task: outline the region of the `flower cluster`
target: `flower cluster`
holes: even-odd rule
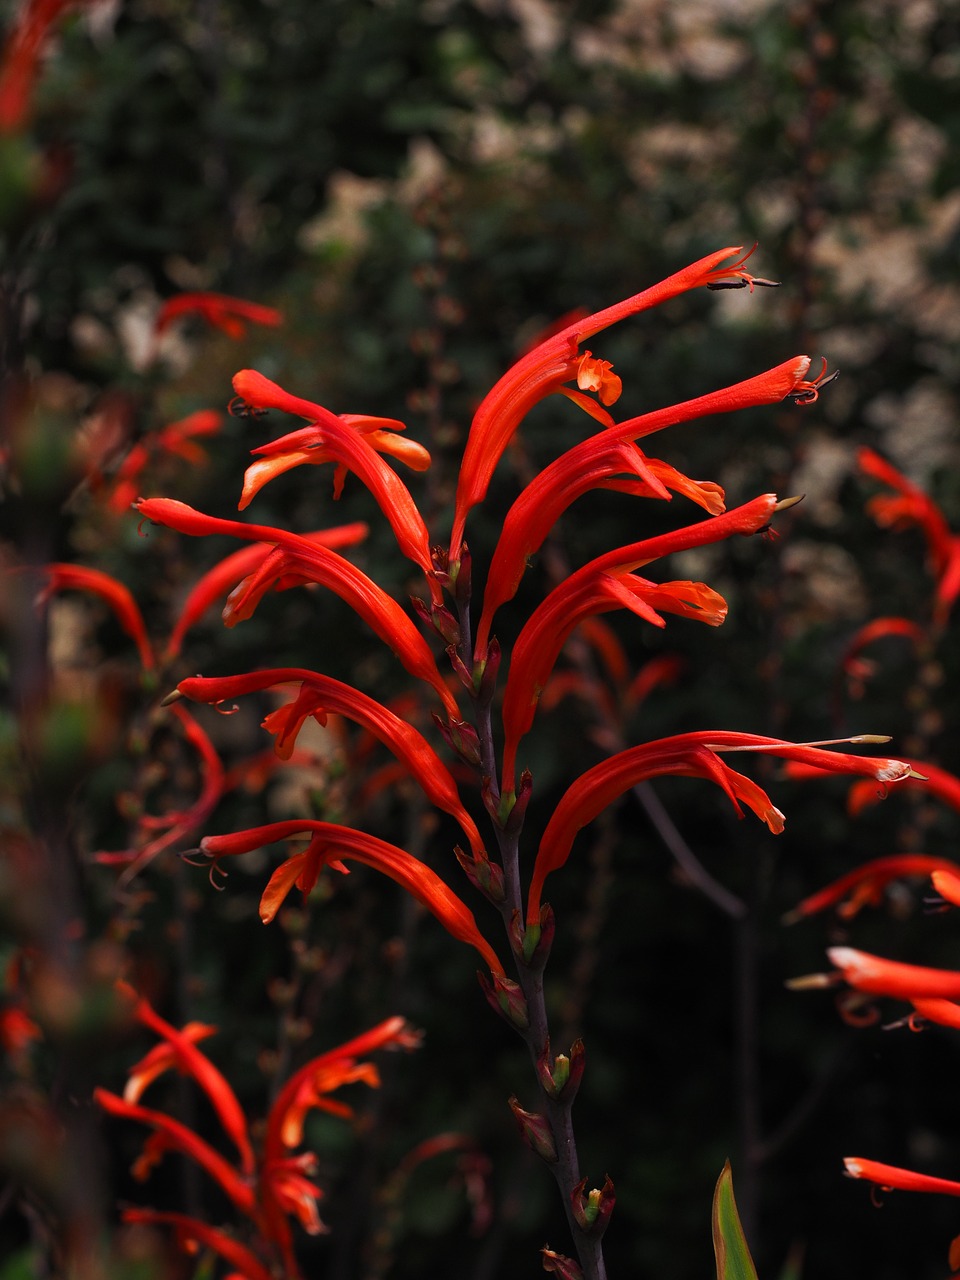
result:
[[[456,764],[448,765],[410,720],[360,690],[309,668],[276,667],[232,676],[183,678],[165,701],[176,709],[185,700],[213,704],[265,690],[289,690],[289,700],[264,720],[279,759],[288,759],[305,722],[344,715],[383,744],[431,803],[458,822],[466,845],[455,852],[468,880],[501,911],[512,959],[513,978],[459,894],[420,857],[374,834],[306,815],[226,834],[203,836],[198,850],[215,868],[224,858],[300,838],[307,843],[275,868],[261,896],[260,917],[268,923],[294,886],[308,897],[325,867],[343,873],[356,861],[393,879],[430,911],[454,937],[476,949],[490,973],[481,980],[489,1000],[525,1040],[537,1065],[539,1104],[533,1112],[510,1100],[524,1138],[550,1165],[562,1193],[579,1263],[549,1253],[568,1274],[602,1275],[601,1237],[615,1202],[612,1182],[588,1192],[578,1164],[569,1110],[585,1065],[581,1041],[566,1055],[551,1049],[541,976],[555,928],[553,912],[542,896],[547,877],[566,865],[580,830],[638,781],[668,774],[705,778],[724,791],[738,814],[747,806],[776,834],[785,817],[758,784],[726,763],[728,753],[764,753],[812,770],[862,775],[874,788],[909,778],[910,763],[730,731],[704,731],[677,735],[617,751],[572,782],[542,834],[525,887],[520,869],[519,844],[533,783],[521,753],[566,642],[576,628],[599,630],[598,614],[622,609],[661,629],[670,614],[719,626],[728,612],[724,598],[706,583],[646,577],[649,567],[674,553],[764,531],[786,503],[769,492],[728,509],[719,484],[691,479],[643,451],[637,442],[672,425],[788,399],[810,406],[831,378],[800,354],[735,385],[617,423],[611,412],[623,385],[610,364],[582,346],[607,327],[696,287],[753,289],[773,283],[750,275],[740,249],[717,251],[625,301],[565,325],[525,354],[484,397],[474,416],[459,471],[451,535],[445,547],[432,535],[392,460],[420,472],[431,462],[424,447],[406,439],[399,421],[334,411],[287,391],[253,369],[236,374],[231,411],[258,418],[271,409],[307,423],[256,449],[239,498],[242,511],[272,479],[298,466],[332,464],[335,498],[351,475],[367,489],[391,528],[398,550],[422,574],[424,599],[414,599],[414,616],[322,536],[208,515],[170,497],[142,498],[135,504],[140,518],[193,537],[230,537],[246,544],[208,573],[186,602],[167,655],[178,653],[186,629],[218,595],[227,594],[222,616],[229,627],[251,617],[271,591],[309,584],[332,590],[382,640],[432,704],[437,728]],[[682,494],[708,515],[675,531],[610,549],[576,570],[544,595],[508,646],[493,631],[498,610],[514,597],[529,561],[565,510],[589,489],[608,489],[664,502]],[[505,517],[487,572],[478,622],[473,621],[474,567],[465,532],[511,439],[533,406],[555,392],[564,395],[589,418],[595,432],[556,459],[526,485]],[[492,843],[484,839],[459,789],[469,776],[491,821]]]
[[[418,1048],[419,1036],[401,1017],[390,1018],[356,1038],[307,1061],[283,1084],[266,1117],[261,1151],[255,1154],[243,1108],[225,1076],[196,1045],[216,1032],[216,1027],[194,1022],[179,1029],[166,1022],[143,996],[121,983],[121,992],[130,1002],[132,1018],[160,1037],[160,1042],[132,1068],[122,1098],[103,1088],[95,1090],[94,1099],[109,1114],[144,1125],[152,1131],[132,1172],[143,1181],[168,1150],[178,1152],[195,1162],[223,1191],[236,1213],[247,1221],[248,1243],[186,1214],[142,1208],[124,1209],[125,1222],[154,1223],[172,1227],[179,1247],[190,1254],[202,1244],[248,1280],[270,1280],[278,1264],[287,1280],[298,1280],[300,1273],[294,1252],[290,1217],[297,1219],[310,1235],[325,1230],[316,1206],[324,1193],[313,1179],[318,1165],[314,1153],[291,1154],[302,1144],[305,1118],[315,1108],[346,1118],[352,1114],[350,1106],[329,1096],[345,1084],[360,1082],[376,1088],[380,1080],[375,1066],[366,1060],[372,1052],[387,1048]],[[141,1105],[144,1090],[169,1069],[191,1077],[207,1097],[236,1154],[229,1160],[197,1133],[163,1111]]]

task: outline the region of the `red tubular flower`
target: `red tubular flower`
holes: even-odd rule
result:
[[[683,493],[715,515],[723,511],[723,492],[719,486],[692,481],[662,462],[646,458],[632,441],[669,426],[697,418],[781,401],[790,394],[803,399],[804,404],[816,396],[816,383],[804,380],[810,364],[809,356],[798,356],[743,382],[618,424],[578,444],[547,467],[524,490],[508,514],[492,560],[477,637],[477,658],[483,659],[494,611],[514,596],[529,557],[536,553],[560,515],[577,497],[592,488],[610,488],[669,499],[670,488]],[[613,480],[626,471],[635,474],[640,480]]]
[[[312,1059],[297,1071],[282,1088],[271,1108],[267,1123],[265,1142],[265,1158],[277,1159],[286,1150],[301,1144],[307,1111],[316,1108],[342,1113],[345,1104],[334,1103],[326,1096],[345,1083],[359,1080],[377,1086],[379,1078],[374,1065],[357,1061],[380,1048],[413,1050],[420,1046],[422,1036],[402,1017],[394,1016],[347,1042]]]
[[[640,781],[663,775],[702,777],[715,782],[729,797],[738,815],[742,817],[741,800],[776,834],[783,830],[784,816],[756,783],[731,769],[716,753],[728,751],[756,751],[782,758],[816,762],[824,771],[866,773],[888,783],[907,776],[908,766],[899,761],[831,752],[805,744],[796,744],[757,735],[727,731],[699,731],[656,740],[613,755],[580,776],[565,793],[547,825],[538,850],[528,898],[527,919],[529,925],[539,921],[542,887],[547,875],[565,865],[577,833],[614,801]]]
[[[960,866],[946,858],[915,854],[900,854],[873,859],[842,876],[814,894],[807,897],[784,917],[783,923],[792,923],[832,906],[837,906],[837,914],[844,919],[850,919],[866,905],[877,906],[882,902],[884,888],[893,880],[910,877],[925,877],[942,870],[960,872]]]
[[[268,544],[257,544],[237,551],[220,561],[197,582],[189,594],[172,633],[165,652],[167,662],[179,655],[186,633],[214,603],[218,601],[238,582],[256,571],[271,552],[272,546]],[[301,535],[309,541],[333,550],[354,545],[366,538],[370,527],[361,521]]]
[[[411,675],[428,683],[435,689],[449,714],[459,719],[459,709],[453,696],[440,674],[430,648],[411,620],[396,602],[356,567],[329,549],[315,544],[305,537],[271,527],[209,517],[171,498],[139,499],[135,506],[142,517],[192,536],[205,536],[220,533],[250,541],[270,543],[288,553],[286,561],[274,567],[271,580],[260,584],[264,591],[284,572],[328,587],[346,601],[390,647]],[[242,618],[238,603],[231,612]]]
[[[173,1046],[167,1043],[162,1043],[155,1046],[136,1064],[130,1070],[123,1096],[125,1101],[133,1103],[139,1102],[147,1087],[163,1073],[179,1066],[179,1059]],[[215,1034],[218,1029],[214,1026],[197,1022],[189,1022],[181,1028],[179,1034],[192,1044]]]
[[[30,99],[39,71],[41,57],[51,29],[64,12],[79,0],[25,0],[6,40],[0,63],[0,134],[12,134],[25,124],[30,109]]]
[[[450,551],[451,562],[459,558],[467,514],[486,494],[494,469],[520,423],[533,406],[548,395],[560,391],[606,426],[612,426],[609,413],[582,393],[597,390],[602,405],[610,405],[620,397],[620,382],[607,363],[579,350],[581,342],[625,318],[655,306],[693,288],[725,281],[753,288],[755,284],[769,284],[750,275],[743,267],[749,254],[721,267],[722,260],[741,253],[741,248],[727,248],[711,254],[636,295],[596,313],[578,319],[528,352],[496,383],[477,409],[469,434],[460,473]],[[562,385],[577,378],[578,391]]]
[[[670,553],[719,541],[736,534],[753,534],[768,524],[777,506],[776,495],[767,494],[720,516],[605,553],[570,576],[547,596],[524,626],[514,647],[503,702],[505,740],[503,763],[503,794],[514,791],[516,754],[519,743],[533,723],[537,702],[567,637],[580,620],[587,616],[625,606],[659,627],[665,624],[655,609],[659,608],[719,625],[727,612],[724,600],[704,584],[679,583],[656,585],[634,576],[632,571]]]
[[[392,528],[402,553],[422,569],[438,602],[440,589],[434,576],[429,537],[425,524],[407,488],[362,432],[320,405],[293,396],[254,370],[242,370],[233,379],[234,390],[245,403],[254,408],[274,408],[308,419],[316,430],[308,436],[322,453],[318,461],[332,460],[356,475],[374,496]],[[240,509],[247,505],[259,486],[246,483]],[[253,451],[269,455],[280,441]]]
[[[196,442],[196,437],[217,433],[222,425],[223,415],[217,410],[199,410],[147,436],[132,447],[117,470],[113,489],[109,498],[109,506],[116,512],[126,512],[135,500],[140,489],[139,478],[154,453],[163,453],[181,458],[195,466],[206,462],[207,454]]]
[[[124,982],[117,985],[126,996],[134,1001],[133,1016],[163,1039],[173,1064],[183,1073],[191,1076],[207,1095],[225,1131],[240,1153],[242,1171],[249,1176],[254,1170],[254,1159],[244,1115],[236,1095],[223,1075],[196,1046],[195,1039],[214,1033],[215,1029],[200,1025],[192,1036],[177,1029],[157,1014],[148,1001]],[[138,1097],[145,1087],[143,1063],[130,1076],[138,1082],[125,1092],[125,1100],[131,1101],[131,1092]],[[157,1061],[166,1062],[166,1056],[157,1055],[147,1068],[155,1079]]]
[[[156,317],[154,328],[157,337],[176,320],[186,315],[198,315],[213,327],[218,328],[233,339],[243,339],[249,323],[278,327],[283,321],[283,314],[277,309],[219,293],[199,291],[177,294],[163,303]]]
[[[45,599],[54,592],[67,589],[87,591],[100,597],[110,606],[124,631],[136,644],[144,671],[154,670],[155,662],[143,617],[133,597],[127,588],[112,576],[99,570],[65,563],[53,563],[43,566],[48,582],[39,599]]]
[[[932,872],[931,877],[934,889],[944,900],[954,906],[960,906],[960,867],[951,864],[942,866]]]
[[[273,1272],[249,1249],[219,1229],[211,1227],[199,1220],[183,1214],[146,1208],[135,1208],[129,1207],[122,1210],[122,1218],[125,1223],[169,1226],[173,1228],[178,1246],[184,1252],[193,1253],[196,1245],[201,1244],[219,1256],[233,1268],[232,1274],[247,1280],[274,1280]],[[299,1273],[290,1272],[291,1280]]]
[[[925,641],[925,630],[910,619],[899,617],[880,617],[873,620],[859,629],[848,643],[841,660],[842,670],[851,682],[851,694],[855,697],[861,696],[864,682],[873,672],[873,663],[860,657],[863,650],[879,640],[891,637],[902,637],[912,640],[917,648]]]
[[[176,1150],[194,1160],[218,1183],[240,1212],[250,1216],[255,1212],[255,1198],[250,1182],[204,1140],[184,1125],[164,1113],[127,1102],[107,1090],[98,1087],[94,1092],[94,1100],[105,1110],[111,1114],[136,1121],[154,1129],[155,1133],[136,1167],[136,1176],[143,1177],[167,1149]]]
[[[937,766],[911,758],[905,758],[912,770],[907,785],[910,789],[921,788],[929,792],[954,809],[960,812],[960,778]],[[851,789],[848,798],[848,807],[851,813],[856,815],[866,807],[877,802],[879,796],[874,788],[856,783]]]
[[[227,835],[205,837],[200,844],[201,852],[212,859],[243,853],[301,834],[312,833],[310,843],[305,851],[290,858],[275,871],[261,899],[260,915],[266,924],[272,920],[283,900],[295,884],[307,895],[314,886],[325,864],[343,872],[342,859],[358,861],[387,875],[430,910],[453,936],[478,950],[494,973],[503,974],[503,968],[491,946],[481,934],[469,909],[432,870],[404,850],[368,834],[346,827],[311,819],[291,819]]]
[[[960,999],[960,973],[897,962],[847,947],[828,948],[827,955],[837,971],[837,976],[857,991],[910,1001],[929,997],[955,1000]]]
[[[178,684],[178,692],[194,701],[216,704],[235,697],[292,682],[300,682],[299,694],[295,700],[267,716],[264,726],[277,735],[276,749],[281,758],[289,757],[300,728],[307,717],[314,716],[322,723],[327,712],[344,715],[364,726],[390,750],[418,782],[432,803],[458,820],[474,855],[484,847],[476,825],[463,806],[453,777],[440,758],[419,731],[378,702],[348,685],[329,677],[301,668],[279,668],[220,678],[189,677]]]
[[[879,495],[868,501],[867,510],[881,526],[897,529],[914,524],[920,527],[924,534],[937,583],[934,616],[937,623],[943,626],[960,591],[960,536],[953,534],[939,506],[922,490],[873,450],[862,448],[858,455],[858,463],[864,473],[894,489],[897,496]]]
[[[917,1024],[918,1019],[924,1022],[931,1022],[950,1027],[954,1029],[960,1029],[960,1004],[950,1000],[939,998],[927,998],[919,997],[911,1000],[916,1016],[909,1020],[913,1029],[918,1029]]]
[[[899,1167],[857,1157],[845,1157],[844,1162],[847,1175],[874,1183],[884,1190],[907,1190],[960,1196],[960,1182],[921,1174]]]

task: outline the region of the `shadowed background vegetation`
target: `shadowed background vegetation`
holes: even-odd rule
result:
[[[574,308],[597,310],[720,246],[759,243],[754,269],[781,289],[686,295],[593,341],[625,381],[617,420],[739,380],[802,351],[843,371],[814,407],[779,406],[680,426],[650,440],[650,451],[690,475],[723,483],[730,506],[765,491],[807,496],[778,522],[779,541],[738,540],[672,560],[666,576],[706,579],[729,599],[731,615],[719,633],[672,619],[665,632],[610,615],[634,671],[661,653],[679,657],[679,671],[619,727],[628,743],[695,728],[736,729],[802,740],[864,731],[893,733],[892,749],[960,770],[953,714],[960,675],[949,638],[920,660],[896,642],[878,651],[880,675],[853,701],[839,668],[850,635],[880,613],[929,619],[932,588],[920,535],[876,531],[855,449],[877,447],[960,520],[957,396],[960,325],[960,4],[927,0],[610,0],[380,0],[104,0],[67,13],[47,51],[28,124],[0,138],[0,263],[5,489],[0,521],[6,563],[72,560],[114,572],[133,592],[162,644],[192,581],[228,550],[108,513],[98,494],[134,442],[196,409],[227,406],[232,372],[247,365],[335,411],[397,416],[434,454],[434,470],[410,484],[438,542],[444,540],[466,426],[480,396],[537,333]],[[468,955],[391,885],[358,868],[264,929],[256,913],[268,861],[253,854],[216,895],[201,871],[166,853],[121,894],[93,852],[127,847],[130,793],[162,812],[196,793],[194,762],[167,743],[156,696],[185,676],[291,664],[319,669],[385,698],[402,690],[394,660],[333,596],[288,591],[231,632],[210,614],[154,688],[142,686],[131,642],[97,602],[71,595],[35,617],[31,586],[7,590],[10,700],[30,720],[29,680],[57,693],[25,759],[12,716],[4,717],[4,959],[50,948],[65,986],[33,999],[44,1040],[4,1063],[6,1138],[0,1279],[58,1273],[58,1231],[75,1217],[108,1232],[116,1276],[161,1275],[161,1238],[116,1227],[117,1200],[223,1217],[224,1209],[172,1159],[143,1187],[127,1175],[143,1136],[87,1106],[93,1084],[116,1089],[147,1045],[122,1028],[109,988],[122,969],[178,1024],[197,1017],[221,1028],[209,1049],[255,1117],[290,1067],[395,1012],[426,1030],[423,1050],[383,1060],[381,1092],[356,1096],[357,1120],[312,1119],[330,1236],[303,1241],[304,1273],[328,1278],[539,1275],[539,1246],[568,1247],[551,1180],[519,1143],[505,1097],[534,1101],[519,1041],[486,1010]],[[560,928],[549,970],[556,1025],[586,1039],[589,1067],[575,1113],[591,1187],[612,1175],[618,1204],[605,1244],[611,1276],[695,1277],[710,1272],[709,1195],[728,1154],[760,1276],[940,1278],[959,1222],[953,1201],[896,1195],[876,1214],[864,1185],[842,1179],[842,1157],[853,1153],[960,1177],[956,1035],[847,1028],[828,995],[785,992],[784,979],[823,968],[826,939],[944,965],[957,953],[954,917],[923,915],[920,885],[849,926],[819,918],[785,929],[779,918],[809,892],[870,856],[955,850],[959,818],[941,805],[900,795],[849,819],[844,780],[793,783],[759,760],[751,768],[789,819],[778,839],[692,779],[656,784],[669,819],[656,821],[633,797],[580,837],[568,868],[549,885]],[[226,831],[304,811],[359,825],[416,852],[467,896],[450,852],[458,836],[404,792],[372,790],[346,746],[328,735],[311,765],[232,792],[204,830]],[[689,520],[689,512],[609,493],[588,495],[565,519],[496,628],[505,644],[550,579],[605,549]],[[278,479],[256,499],[250,518],[300,530],[359,519],[372,527],[355,560],[402,600],[410,585],[388,529],[358,483],[333,507],[328,469],[304,467]],[[570,697],[543,713],[523,752],[536,784],[527,826],[539,831],[570,777],[602,757],[596,704]],[[287,427],[232,416],[199,467],[158,456],[142,486],[232,516],[249,450]],[[583,435],[584,419],[557,397],[534,412],[467,530],[480,579],[506,507],[527,477]],[[240,342],[190,323],[148,360],[152,318],[165,297],[211,289],[281,308],[281,328],[252,328]],[[395,1177],[405,1155],[427,1136],[455,1129],[492,1160],[493,1224],[477,1234],[449,1157]],[[235,716],[202,718],[230,767],[267,746],[253,698]],[[705,868],[736,897],[716,902],[692,885],[666,848],[671,823]],[[90,1163],[85,1178],[44,1165],[46,1123]],[[610,684],[594,650],[579,640],[569,663]],[[190,1085],[171,1080],[168,1109],[189,1114]],[[38,884],[29,850],[52,849]]]

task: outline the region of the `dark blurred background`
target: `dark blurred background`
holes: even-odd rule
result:
[[[0,138],[0,234],[7,485],[0,517],[7,561],[73,560],[113,571],[133,590],[161,642],[192,580],[233,546],[188,540],[104,512],[73,443],[112,413],[121,426],[97,461],[107,478],[133,442],[198,408],[227,406],[232,372],[247,364],[332,410],[397,416],[434,453],[434,471],[410,484],[439,541],[446,539],[457,463],[473,407],[525,345],[561,314],[609,305],[716,248],[758,242],[755,273],[782,281],[780,290],[688,294],[591,340],[625,381],[618,420],[737,381],[802,351],[842,372],[814,407],[777,406],[684,425],[644,443],[684,473],[724,484],[729,506],[770,490],[806,498],[777,524],[780,539],[729,542],[655,567],[657,578],[703,578],[729,598],[730,616],[719,633],[673,618],[663,633],[616,613],[607,619],[635,670],[662,653],[682,659],[681,673],[618,726],[629,744],[687,729],[725,728],[812,740],[863,731],[894,734],[891,750],[960,769],[954,718],[959,663],[948,630],[917,655],[893,640],[872,651],[879,673],[854,700],[839,665],[855,629],[882,613],[929,621],[933,586],[920,533],[878,531],[863,509],[873,486],[856,473],[857,446],[876,447],[960,520],[957,394],[960,323],[960,5],[951,0],[624,0],[608,3],[549,0],[103,0],[66,12],[47,46],[28,121]],[[746,764],[788,816],[776,839],[701,781],[665,780],[655,790],[689,849],[737,899],[737,920],[689,883],[635,798],[580,836],[568,868],[549,885],[560,928],[547,975],[557,1029],[586,1038],[589,1069],[574,1113],[591,1186],[612,1175],[619,1203],[606,1239],[610,1277],[710,1275],[709,1197],[728,1154],[760,1276],[940,1280],[960,1218],[952,1200],[894,1194],[877,1213],[866,1186],[842,1178],[842,1156],[861,1155],[960,1179],[957,1033],[893,1030],[844,1024],[829,994],[786,992],[785,979],[824,968],[828,940],[934,965],[957,962],[954,918],[926,914],[919,882],[847,926],[822,917],[785,929],[779,918],[807,894],[867,858],[903,851],[954,854],[958,814],[911,792],[848,818],[844,780],[796,783],[759,758]],[[321,1156],[329,1237],[303,1244],[304,1273],[339,1280],[430,1275],[505,1280],[539,1274],[539,1247],[569,1248],[551,1178],[521,1148],[504,1099],[536,1096],[520,1042],[488,1012],[463,949],[362,868],[264,930],[255,914],[267,861],[233,872],[222,895],[172,855],[147,870],[132,901],[89,856],[128,839],[116,796],[149,789],[127,732],[156,748],[156,696],[138,687],[132,646],[107,613],[72,595],[44,626],[65,636],[77,705],[116,711],[71,761],[26,779],[31,805],[5,800],[4,829],[43,831],[34,814],[52,784],[70,882],[64,913],[87,922],[73,978],[84,1001],[107,980],[89,954],[98,937],[176,1023],[195,1016],[220,1025],[210,1050],[254,1115],[262,1114],[276,1073],[398,1011],[426,1030],[424,1049],[385,1061],[382,1093],[356,1097],[359,1121],[316,1120],[307,1141]],[[393,659],[332,596],[289,591],[229,633],[210,615],[163,680],[286,664],[316,667],[386,699],[404,688]],[[457,833],[430,824],[412,796],[365,792],[347,741],[322,764],[231,794],[207,828],[222,832],[309,809],[414,848],[468,897],[449,852]],[[573,509],[496,628],[506,646],[553,572],[694,516],[694,509],[599,492]],[[301,530],[358,518],[373,526],[356,562],[402,600],[411,584],[380,515],[357,482],[332,506],[328,468],[298,468],[259,495],[250,518]],[[117,1090],[147,1042],[69,1025],[5,1069],[11,1098],[59,1096],[64,1074]],[[535,779],[529,847],[571,777],[601,758],[598,707],[571,697],[542,714],[522,753]],[[229,417],[201,469],[158,458],[143,487],[230,516],[250,448],[298,424]],[[504,512],[526,476],[584,435],[579,413],[557,397],[536,409],[468,528],[479,582]],[[44,1179],[9,1153],[0,1280],[56,1273]],[[168,335],[159,360],[149,361],[152,317],[163,298],[210,289],[281,308],[283,327],[251,330],[240,344],[192,323]],[[450,1161],[424,1163],[392,1202],[384,1191],[405,1154],[427,1136],[453,1128],[493,1157],[494,1226],[476,1237]],[[170,1165],[141,1188],[126,1173],[143,1135],[97,1118],[104,1220],[117,1200],[224,1215]],[[203,717],[230,765],[267,746],[250,701],[235,718]],[[7,869],[8,960],[45,933],[17,904],[18,875]],[[116,1275],[159,1274],[153,1248],[118,1245]],[[13,793],[24,780],[9,716],[3,729]],[[496,938],[496,916],[480,901],[477,919]],[[79,671],[94,672],[95,692],[77,693]]]

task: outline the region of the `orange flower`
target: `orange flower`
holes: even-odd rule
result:
[[[743,266],[750,253],[722,267],[723,260],[742,253],[741,248],[726,248],[707,256],[644,291],[599,312],[575,320],[528,352],[500,379],[482,401],[474,417],[461,465],[450,551],[451,562],[458,560],[468,511],[485,497],[494,469],[520,423],[534,405],[550,394],[561,391],[606,427],[614,425],[604,407],[619,399],[621,385],[608,362],[594,359],[590,352],[579,351],[581,343],[609,326],[696,287],[726,283],[739,287],[772,284],[751,276]],[[601,405],[590,399],[583,391],[598,391]],[[577,390],[563,385],[576,379]]]
[[[253,451],[266,457],[248,470],[240,505],[242,510],[266,481],[289,467],[305,461],[335,461],[339,467],[354,473],[371,492],[390,524],[402,553],[422,568],[437,602],[441,599],[434,574],[428,532],[410,492],[377,450],[375,443],[385,444],[390,433],[376,430],[372,438],[320,405],[291,395],[255,370],[242,370],[233,379],[234,389],[245,404],[255,408],[276,408],[308,419],[313,426],[306,435],[302,432],[295,433],[296,448],[286,449],[287,437]],[[429,454],[407,446],[408,455],[417,461],[419,470],[429,466]],[[387,419],[353,419],[380,425]],[[304,448],[307,440],[313,448]]]
[[[948,971],[892,961],[848,947],[836,947],[828,949],[827,955],[837,971],[836,975],[854,989],[866,993],[911,1001],[928,997],[952,1000],[960,999],[960,972]]]
[[[312,819],[291,819],[226,835],[205,837],[200,843],[200,852],[216,861],[225,856],[243,853],[302,834],[311,834],[310,842],[305,851],[289,858],[274,872],[261,899],[260,915],[265,924],[271,921],[285,898],[295,885],[306,895],[313,889],[324,865],[345,872],[341,859],[358,861],[387,875],[430,910],[453,936],[478,950],[494,973],[503,974],[503,968],[491,946],[479,931],[472,913],[466,906],[430,868],[403,850],[373,836],[347,827]]]
[[[457,702],[439,673],[432,651],[409,617],[399,605],[358,568],[328,548],[316,544],[305,537],[272,527],[210,517],[172,498],[140,499],[135,506],[142,517],[192,536],[227,535],[251,541],[273,544],[275,551],[269,552],[258,570],[231,595],[224,618],[232,623],[250,616],[263,594],[286,575],[299,582],[316,582],[331,589],[349,604],[391,648],[410,673],[432,685],[450,715],[459,718]],[[278,548],[283,548],[284,555],[278,556]]]
[[[766,526],[777,507],[776,495],[767,494],[717,517],[608,552],[587,564],[554,589],[534,612],[519,634],[511,660],[503,703],[505,740],[503,762],[503,795],[514,792],[517,746],[533,723],[539,696],[571,631],[583,618],[624,606],[659,627],[665,624],[657,609],[719,625],[727,613],[724,599],[704,584],[682,582],[657,585],[635,576],[632,571],[670,553],[719,541],[735,534],[751,534]]]

